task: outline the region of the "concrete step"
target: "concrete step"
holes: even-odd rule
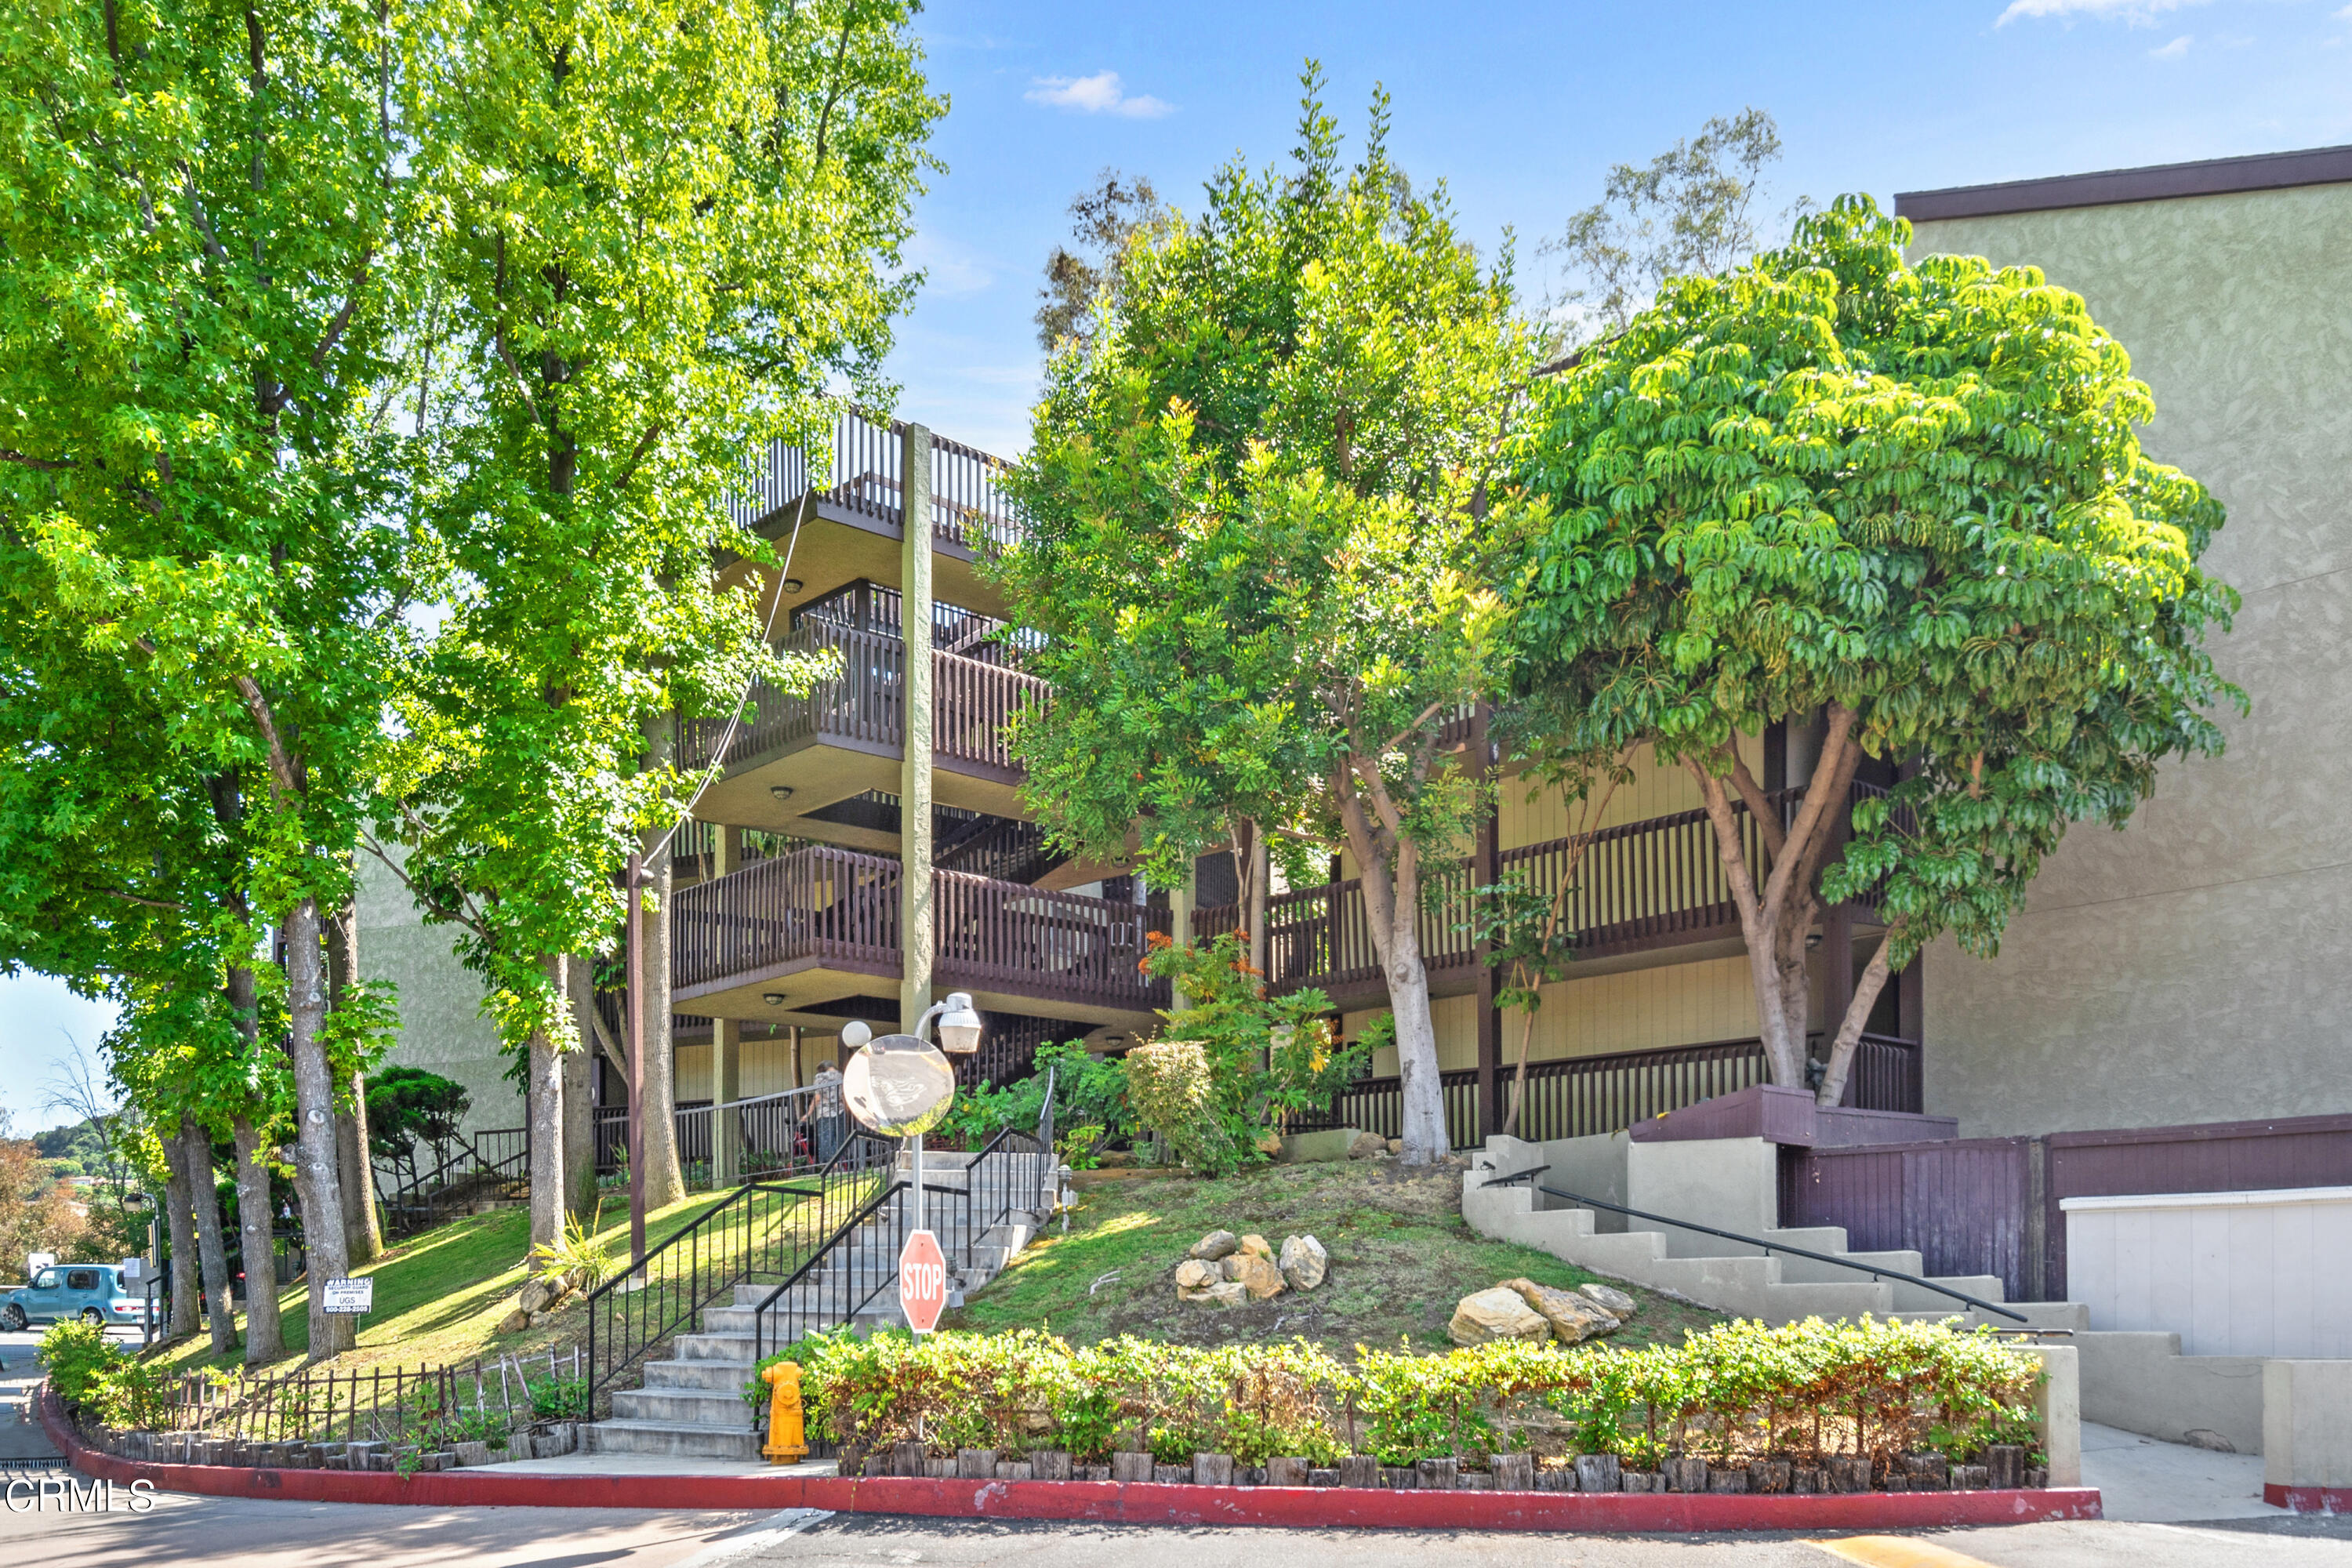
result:
[[[2024,1324],[1973,1310],[1961,1310],[1954,1302],[1942,1310],[1899,1310],[1893,1315],[1900,1321],[1939,1322],[1957,1318],[1961,1328],[1988,1326],[2000,1330],[2031,1330],[2082,1335],[2088,1328],[2088,1312],[2085,1304],[2064,1302],[2004,1302],[2000,1303],[2028,1320]],[[1998,1297],[1985,1297],[1990,1300],[1999,1300]]]
[[[645,1387],[634,1390],[616,1390],[612,1396],[612,1409],[615,1418],[717,1427],[750,1427],[753,1409],[741,1396],[740,1384],[735,1390]]]
[[[672,1342],[672,1348],[679,1360],[751,1363],[753,1336],[747,1326],[741,1331],[710,1329],[707,1324],[700,1331],[678,1335]]]
[[[614,1418],[584,1427],[583,1434],[587,1452],[756,1461],[760,1457],[760,1436],[746,1422],[735,1430],[654,1420]]]
[[[737,1391],[752,1376],[754,1363],[749,1357],[750,1341],[748,1337],[742,1342],[745,1352],[744,1359],[680,1359],[648,1362],[644,1365],[645,1387]]]

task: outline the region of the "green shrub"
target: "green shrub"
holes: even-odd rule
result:
[[[1138,1445],[1175,1464],[1198,1452],[1225,1452],[1244,1464],[1293,1454],[1326,1463],[1344,1453],[1371,1454],[1389,1465],[1452,1455],[1480,1465],[1489,1454],[1537,1447],[1549,1453],[1612,1453],[1646,1470],[1669,1455],[1696,1455],[1723,1465],[1773,1454],[1815,1463],[1835,1455],[1866,1455],[1880,1470],[1898,1456],[1930,1448],[1964,1461],[1992,1442],[2032,1441],[2032,1398],[2041,1374],[2035,1360],[1983,1332],[1864,1319],[1860,1323],[1724,1324],[1677,1345],[1633,1351],[1507,1342],[1434,1355],[1360,1349],[1352,1367],[1304,1342],[1197,1348],[1124,1337],[1081,1349],[1046,1333],[837,1336],[793,1352],[809,1370],[804,1391],[812,1425],[866,1453],[917,1439],[934,1451],[1065,1449],[1087,1463]]]
[[[106,1373],[131,1359],[125,1351],[107,1341],[101,1326],[74,1321],[56,1322],[39,1341],[39,1357],[47,1369],[47,1384],[70,1410],[89,1408]]]
[[[1164,1040],[1133,1047],[1126,1057],[1129,1100],[1139,1124],[1164,1138],[1182,1165],[1209,1173],[1229,1172],[1241,1163],[1248,1147],[1220,1110],[1213,1062],[1206,1047],[1193,1040]]]

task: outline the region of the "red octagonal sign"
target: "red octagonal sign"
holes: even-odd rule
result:
[[[947,1303],[947,1271],[944,1257],[934,1235],[927,1229],[914,1232],[904,1245],[899,1261],[898,1283],[901,1306],[910,1328],[919,1335],[933,1331]]]

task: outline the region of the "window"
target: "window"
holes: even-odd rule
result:
[[[52,1268],[43,1270],[33,1282],[33,1289],[52,1290],[59,1287],[59,1272]]]
[[[69,1290],[83,1291],[96,1290],[99,1287],[99,1271],[95,1269],[76,1269],[68,1271],[65,1287]]]

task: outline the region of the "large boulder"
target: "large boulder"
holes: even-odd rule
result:
[[[1286,1237],[1277,1258],[1277,1265],[1284,1278],[1292,1289],[1303,1291],[1314,1289],[1324,1282],[1328,1273],[1328,1253],[1318,1239],[1311,1236]]]
[[[1240,1237],[1237,1249],[1240,1253],[1258,1256],[1272,1261],[1276,1258],[1276,1250],[1262,1235],[1248,1233]]]
[[[1615,1331],[1621,1320],[1580,1292],[1551,1288],[1520,1277],[1506,1282],[1505,1288],[1516,1291],[1524,1301],[1549,1323],[1554,1334],[1561,1342],[1572,1344]]]
[[[1448,1335],[1457,1345],[1475,1346],[1503,1340],[1541,1340],[1549,1337],[1553,1330],[1549,1321],[1528,1304],[1518,1292],[1506,1286],[1497,1286],[1462,1297],[1447,1327]]]
[[[1240,1238],[1236,1234],[1227,1230],[1216,1230],[1206,1235],[1187,1250],[1187,1258],[1193,1259],[1217,1260],[1231,1255],[1240,1246]]]
[[[1622,1321],[1634,1314],[1638,1306],[1636,1300],[1624,1292],[1593,1281],[1580,1287],[1580,1293],[1612,1314]]]
[[[1206,1289],[1209,1286],[1221,1282],[1223,1276],[1218,1264],[1204,1260],[1188,1259],[1176,1266],[1175,1281],[1180,1296],[1188,1291]]]
[[[1272,1258],[1253,1253],[1237,1255],[1241,1266],[1234,1279],[1244,1287],[1251,1300],[1265,1300],[1281,1293],[1287,1286],[1283,1272]]]
[[[1225,1281],[1209,1287],[1197,1299],[1212,1304],[1229,1307],[1243,1305],[1247,1299],[1246,1286],[1238,1281]]]
[[[1370,1159],[1388,1152],[1388,1141],[1374,1132],[1365,1131],[1358,1135],[1349,1145],[1348,1157],[1352,1160]]]

